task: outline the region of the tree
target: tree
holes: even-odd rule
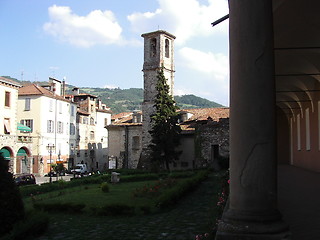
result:
[[[0,201],[0,237],[11,231],[13,227],[13,225],[24,218],[24,207],[21,196],[19,190],[14,181],[12,175],[8,170],[8,161],[4,159],[4,157],[0,154]]]
[[[163,71],[163,66],[158,72],[157,79],[157,83],[156,88],[157,92],[154,105],[155,109],[155,113],[151,117],[151,122],[152,128],[150,132],[152,139],[150,146],[151,152],[151,159],[154,165],[165,167],[169,172],[169,164],[177,160],[181,152],[177,151],[176,148],[180,143],[180,137],[181,129],[178,123],[178,118],[177,107],[173,98],[169,93],[169,87]]]

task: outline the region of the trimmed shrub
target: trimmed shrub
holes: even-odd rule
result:
[[[114,203],[116,204],[110,204],[106,205],[101,208],[96,210],[96,214],[103,216],[130,216],[134,215],[135,211],[135,207],[124,204],[120,204]]]
[[[109,192],[110,188],[109,190],[109,186],[107,182],[103,182],[103,184],[102,182],[100,186],[102,191],[106,193]]]
[[[208,171],[198,171],[196,175],[191,178],[189,178],[185,180],[181,180],[175,185],[171,188],[164,192],[157,200],[156,206],[161,209],[167,208],[177,203],[178,200],[182,198],[185,194],[189,193],[192,190],[202,181],[208,176]]]
[[[77,213],[81,213],[83,209],[84,207],[85,209],[85,204],[76,204],[68,202],[69,203],[34,203],[34,207],[35,209],[44,211],[49,212],[60,212]]]

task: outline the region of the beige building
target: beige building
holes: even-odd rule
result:
[[[75,125],[76,127],[76,105],[62,96],[60,91],[56,91],[57,88],[61,89],[61,81],[51,78],[50,79],[49,89],[33,84],[22,87],[19,91],[18,108],[18,121],[32,129],[30,132],[22,132],[22,136],[31,136],[33,140],[30,151],[32,153],[33,161],[32,166],[33,172],[42,175],[50,171],[50,163],[54,163],[61,162],[68,166],[72,146],[75,146],[76,134]],[[48,146],[54,146],[50,160],[50,153],[48,150]]]
[[[29,134],[21,134],[21,130],[28,132],[31,130],[27,127],[18,123],[17,114],[18,95],[18,91],[21,86],[20,84],[8,78],[0,77],[0,105],[2,110],[0,112],[0,123],[2,127],[0,129],[0,153],[8,160],[9,168],[10,172],[14,173],[29,172],[33,172],[32,163],[32,153],[31,148],[33,140]]]
[[[108,129],[109,137],[109,164],[110,168],[116,167],[117,168],[137,168],[137,167],[142,149],[142,115],[141,111],[133,111],[135,112],[123,113],[117,114],[112,117],[112,123],[106,127]]]

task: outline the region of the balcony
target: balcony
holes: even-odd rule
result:
[[[30,136],[18,136],[17,138],[17,142],[20,143],[32,143],[33,141],[32,137]]]

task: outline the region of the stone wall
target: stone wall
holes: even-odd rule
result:
[[[228,158],[229,156],[229,119],[222,119],[218,122],[213,121],[209,121],[205,124],[199,124],[196,126],[195,139],[195,168],[208,167],[213,167],[217,165],[214,161],[218,156],[214,156],[214,145],[217,145],[219,153],[219,156],[223,157]]]

